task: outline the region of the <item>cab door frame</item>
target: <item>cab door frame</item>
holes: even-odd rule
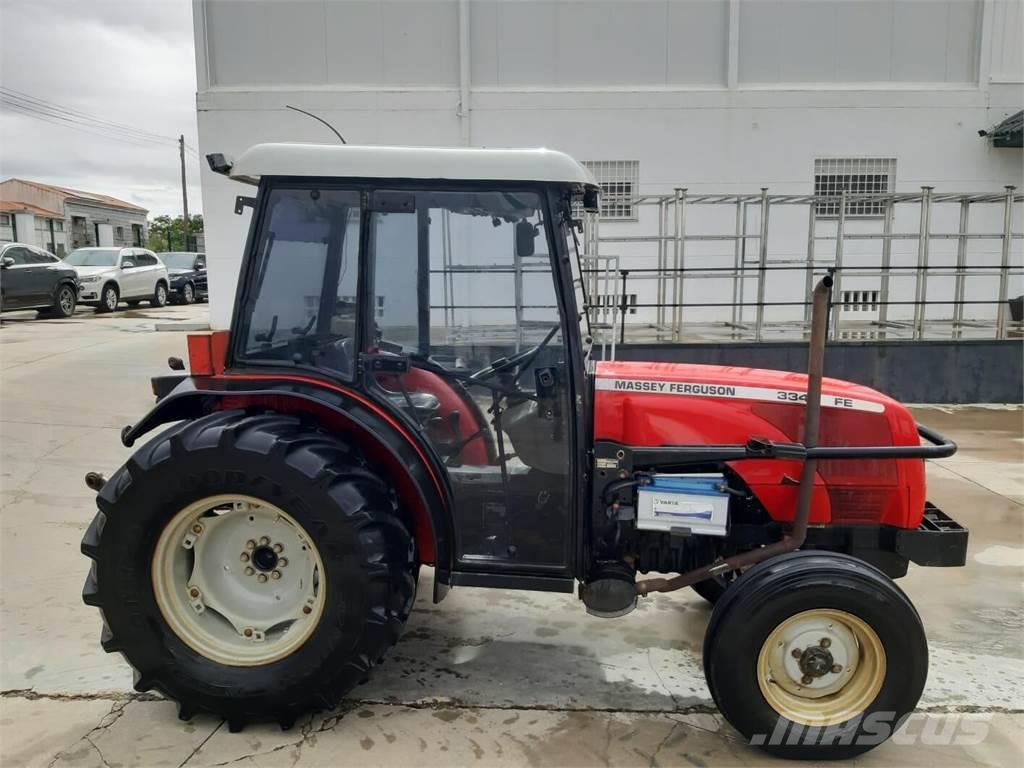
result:
[[[374,180],[368,185],[360,263],[361,351],[372,349],[375,310],[373,232],[374,211],[370,202],[375,192],[395,193],[466,192],[528,192],[536,194],[543,222],[552,283],[565,357],[565,412],[562,416],[566,443],[567,463],[561,561],[550,565],[508,562],[470,563],[463,560],[457,543],[451,584],[572,592],[574,580],[587,571],[578,563],[580,502],[590,495],[580,488],[586,481],[585,466],[586,444],[582,440],[586,420],[579,419],[583,382],[582,348],[566,248],[560,237],[563,208],[561,202],[569,194],[564,185],[534,182],[425,181],[427,180]],[[408,414],[380,394],[372,376],[363,370],[358,385],[391,413],[414,429],[422,429]],[[429,324],[429,306],[425,305],[427,285],[419,279],[417,292],[420,342],[429,341],[429,325],[423,329],[424,320]],[[423,250],[429,239],[423,235],[423,220],[427,211],[413,213],[410,209],[409,215],[417,215],[417,249],[415,261],[421,272],[424,262],[429,266],[429,253]],[[449,475],[449,485],[455,484]]]

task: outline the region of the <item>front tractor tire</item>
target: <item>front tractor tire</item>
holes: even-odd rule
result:
[[[156,690],[179,703],[179,716],[186,720],[199,711],[214,713],[236,731],[248,722],[273,720],[288,728],[303,712],[334,708],[345,693],[367,678],[373,666],[398,639],[414,603],[418,566],[413,540],[397,509],[395,494],[355,449],[292,416],[227,411],[174,426],[147,443],[103,486],[97,498],[99,510],[82,541],[82,550],[92,561],[82,600],[101,609],[103,650],[122,653],[134,668],[136,691]]]
[[[769,560],[750,569],[725,591],[714,608],[704,639],[703,659],[706,681],[716,704],[728,722],[753,744],[781,758],[818,760],[845,759],[866,752],[886,740],[917,705],[927,677],[928,650],[921,619],[905,594],[883,572],[849,555],[828,552],[800,551]]]

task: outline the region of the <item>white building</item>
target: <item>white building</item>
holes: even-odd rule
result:
[[[148,210],[106,195],[19,179],[8,179],[0,183],[0,241],[17,241],[44,248],[61,257],[75,248],[90,246],[146,246]]]
[[[272,3],[243,0],[194,0],[200,151],[235,155],[259,141],[335,141],[324,125],[286,108],[289,104],[328,119],[350,143],[551,147],[590,163],[612,198],[674,193],[735,193],[810,194],[841,181],[849,190],[915,192],[927,184],[939,192],[997,193],[1022,181],[1021,149],[996,148],[980,134],[1024,106],[1024,19],[1021,0],[424,0],[298,0]],[[214,327],[227,326],[249,214],[233,216],[234,197],[245,190],[204,168],[202,180]],[[609,205],[602,236],[656,233],[657,206]],[[807,207],[798,215],[773,208],[771,259],[807,248]],[[733,207],[693,209],[688,223],[693,232],[733,231]],[[973,230],[1001,232],[1003,209],[990,204],[971,214]],[[689,253],[702,264],[732,263],[733,244]],[[803,277],[769,282],[769,296],[803,297]],[[656,257],[650,247],[622,245],[623,265],[647,265]],[[931,231],[957,231],[957,211],[936,207]],[[686,302],[705,291],[728,298],[728,287],[690,281]],[[917,208],[896,212],[895,231],[917,230]],[[999,244],[972,242],[971,259],[999,254]],[[932,259],[954,258],[942,240]],[[749,212],[752,231],[758,230],[756,210]],[[874,291],[870,280],[852,285]],[[893,291],[914,291],[909,282]]]

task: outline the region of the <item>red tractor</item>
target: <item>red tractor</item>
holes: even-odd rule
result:
[[[202,710],[222,716],[235,731],[249,721],[272,719],[287,727],[303,712],[333,708],[398,642],[413,605],[421,565],[433,566],[435,602],[456,586],[577,592],[588,612],[602,618],[626,615],[644,595],[692,586],[715,605],[703,644],[706,681],[721,712],[746,737],[781,755],[818,758],[854,755],[878,743],[915,707],[925,683],[928,651],[920,616],[892,580],[918,565],[955,566],[965,563],[967,532],[926,501],[923,458],[952,455],[956,445],[918,424],[901,404],[864,386],[821,378],[830,278],[815,289],[808,375],[716,366],[590,360],[584,278],[578,251],[579,209],[595,210],[599,191],[588,171],[563,153],[540,150],[428,149],[268,144],[252,147],[235,162],[211,154],[212,170],[259,187],[255,198],[238,197],[235,209],[254,208],[229,331],[188,337],[190,373],[155,378],[156,408],[121,434],[125,446],[168,423],[109,478],[89,476],[100,510],[81,543],[92,563],[82,597],[102,613],[104,650],[123,653],[135,670],[135,687],[175,699],[182,719]]]

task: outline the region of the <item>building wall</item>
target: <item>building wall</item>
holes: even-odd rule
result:
[[[9,179],[0,183],[0,198],[7,200],[23,202],[50,211],[59,212],[63,210],[65,196],[32,184],[25,183],[17,179]]]
[[[65,222],[61,219],[51,219],[37,215],[34,218],[34,228],[35,244],[62,258],[68,253]]]
[[[1024,105],[1020,31],[1021,0],[955,0],[948,2],[845,0],[566,1],[456,0],[267,3],[244,0],[194,0],[201,152],[235,154],[260,141],[334,141],[321,124],[285,108],[287,103],[316,113],[334,124],[350,143],[439,145],[544,146],[564,150],[581,160],[631,160],[639,162],[639,192],[662,195],[681,185],[691,191],[799,193],[813,192],[814,160],[826,157],[895,157],[897,192],[928,185],[947,192],[998,191],[1021,180],[1021,151],[994,149],[976,134]],[[204,170],[202,179],[214,327],[227,326],[249,215],[233,216],[234,196],[252,191]],[[641,212],[638,222],[602,224],[602,234],[650,234],[656,225],[653,209]],[[805,236],[806,219],[790,224],[781,215],[775,223],[779,255]],[[955,213],[939,212],[933,228],[956,229]],[[460,9],[468,14],[467,47],[460,46]],[[621,255],[642,264],[646,253],[623,247]]]
[[[87,205],[80,203],[68,201],[65,208],[66,220],[66,228],[70,234],[69,250],[76,248],[96,245],[96,225],[110,224],[113,229],[113,246],[130,247],[136,245],[133,236],[132,225],[141,227],[141,246],[145,247],[147,239],[147,223],[146,214],[142,212],[135,212],[124,209]]]

